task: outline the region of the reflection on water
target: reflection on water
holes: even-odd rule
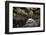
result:
[[[24,26],[25,27],[33,27],[37,26],[37,25],[36,21],[30,18],[30,20],[29,18]]]

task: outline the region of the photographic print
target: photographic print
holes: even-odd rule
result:
[[[44,32],[45,30],[45,4],[43,3],[30,2],[23,2],[11,1],[6,1],[5,4],[5,32],[6,34],[10,34],[23,33],[27,33],[40,32]]]
[[[13,7],[13,28],[22,27],[40,27],[40,8],[34,8],[22,7]]]

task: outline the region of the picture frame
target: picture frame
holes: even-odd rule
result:
[[[44,32],[45,30],[45,3],[32,2],[26,2],[14,1],[5,1],[5,34],[12,34],[25,33],[31,33],[40,32]],[[28,8],[32,7],[34,9],[38,8],[39,9],[40,7],[40,26],[38,27],[33,27],[35,28],[31,27],[20,27],[16,28],[12,27],[16,24],[13,25],[13,19],[11,18],[14,18],[13,15],[12,11],[13,13],[13,8],[17,8],[15,7],[21,7],[19,8],[24,7],[30,7]],[[41,23],[42,23],[42,24],[41,25]]]

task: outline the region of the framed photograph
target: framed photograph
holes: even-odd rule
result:
[[[41,3],[33,2],[22,2],[18,1],[20,2],[16,1],[6,1],[5,4],[5,32],[6,34],[10,34],[23,33],[27,33],[40,32],[44,32],[45,30],[45,3]]]

